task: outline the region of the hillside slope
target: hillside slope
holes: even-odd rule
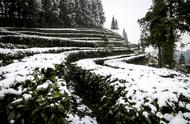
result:
[[[79,28],[75,29],[25,28],[8,28],[1,28],[0,35],[0,116],[2,124],[15,123],[25,123],[30,124],[37,123],[44,123],[77,124],[81,123],[88,124],[105,124],[112,123],[116,124],[135,123],[157,124],[161,123],[182,124],[188,124],[190,121],[190,76],[175,71],[164,69],[158,69],[146,66],[132,64],[134,61],[143,59],[147,55],[136,55],[132,49],[125,45],[125,40],[119,35],[111,31],[104,29],[95,29]]]

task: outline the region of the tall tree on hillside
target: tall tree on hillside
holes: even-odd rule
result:
[[[123,37],[126,41],[128,44],[128,37],[126,32],[124,28],[123,31]]]
[[[96,23],[97,23],[96,26],[98,27],[102,27],[105,21],[104,11],[103,8],[102,1],[100,0],[94,0],[97,1],[97,5],[98,15],[98,19]]]
[[[118,22],[115,18],[115,28],[113,29],[118,30],[119,29],[118,24]]]
[[[112,16],[111,29],[114,30],[118,30],[119,28],[118,29],[118,24],[117,20],[113,17]]]
[[[164,42],[166,42],[166,32],[167,32],[165,28],[165,19],[167,16],[166,7],[163,1],[156,0],[153,6],[152,7],[149,12],[147,12],[146,16],[140,20],[139,21],[143,30],[144,40],[145,40],[147,45],[153,45],[153,46],[158,48],[158,61],[159,67],[162,67],[162,50]]]
[[[111,29],[114,30],[115,26],[115,19],[116,18],[112,17],[111,25]]]
[[[159,62],[160,68],[163,61],[165,65],[168,64],[172,69],[174,66],[174,52],[176,45],[175,47],[175,42],[177,42],[180,35],[178,35],[180,30],[181,33],[184,33],[185,31],[189,31],[190,24],[188,20],[189,16],[180,16],[188,13],[181,10],[187,10],[183,8],[181,8],[181,6],[183,2],[183,6],[190,6],[189,2],[182,0],[170,1],[172,0],[154,0],[154,3],[150,10],[147,13],[145,17],[140,20],[139,21],[141,25],[141,26],[146,33],[146,41],[147,43],[159,48],[158,49]]]

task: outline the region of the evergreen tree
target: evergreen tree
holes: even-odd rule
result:
[[[118,30],[119,28],[118,29],[118,24],[117,20],[113,17],[112,16],[111,29],[114,30]]]
[[[0,22],[1,26],[24,26],[45,27],[102,27],[105,21],[104,13],[102,4],[101,0],[0,0]]]
[[[104,11],[103,8],[101,0],[94,0],[98,3],[96,5],[97,11],[97,15],[99,15],[95,18],[98,18],[94,20],[96,20],[95,23],[97,24],[94,24],[98,27],[102,27],[105,21]]]
[[[46,27],[54,27],[59,23],[59,19],[57,18],[59,18],[60,10],[58,7],[59,7],[59,0],[42,0],[42,11],[43,9],[42,13],[43,11],[42,15],[44,19],[44,22],[42,23],[46,24]]]
[[[153,5],[149,11],[147,13],[145,17],[140,20],[139,21],[144,32],[147,32],[145,33],[146,39],[145,37],[146,44],[150,44],[156,47],[158,47],[159,65],[161,68],[162,62],[166,65],[169,65],[170,69],[174,67],[174,58],[175,42],[177,42],[179,38],[179,30],[182,33],[186,31],[190,31],[189,29],[190,25],[188,16],[185,16],[185,14],[190,13],[190,10],[189,12],[185,11],[188,10],[180,6],[190,6],[189,2],[184,0],[178,0],[174,1],[168,0],[154,0]],[[180,15],[184,15],[183,17]]]
[[[146,16],[140,20],[139,21],[143,29],[142,34],[145,36],[144,39],[147,45],[153,45],[153,46],[158,48],[158,61],[159,67],[162,67],[162,51],[163,45],[166,41],[166,35],[167,31],[165,27],[165,19],[167,16],[166,7],[163,1],[161,0],[156,0],[153,5],[149,12],[147,12]]]
[[[118,22],[115,18],[115,30],[116,30],[120,29],[118,27]]]
[[[179,60],[179,64],[185,64],[185,56],[181,53]]]
[[[124,28],[123,31],[123,37],[126,41],[128,44],[128,37],[126,32]]]
[[[116,18],[112,17],[111,28],[113,31],[115,27],[115,19]]]

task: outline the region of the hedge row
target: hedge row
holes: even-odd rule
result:
[[[25,36],[27,37],[19,36],[12,35],[10,36],[4,36],[0,37],[0,42],[5,43],[10,43],[14,44],[27,45],[31,47],[94,47],[96,46],[95,43],[89,42],[75,42],[70,40],[56,39],[49,38],[33,37],[29,37]]]
[[[71,81],[75,91],[81,98],[83,98],[85,104],[87,104],[93,111],[97,118],[98,123],[101,124],[112,124],[110,123],[119,124],[128,124],[126,123],[132,124],[130,123],[140,124],[144,123],[147,124],[151,121],[147,119],[147,118],[143,116],[142,112],[137,111],[136,109],[132,108],[130,104],[129,103],[127,107],[131,109],[126,109],[126,105],[120,104],[117,103],[117,100],[121,97],[127,95],[121,91],[123,91],[123,87],[119,87],[119,88],[115,90],[113,85],[112,87],[111,84],[118,80],[113,81],[109,80],[109,76],[105,77],[93,74],[88,71],[72,66],[70,68],[69,78],[73,81]],[[153,119],[154,123],[158,123],[157,119]]]
[[[134,107],[135,103],[130,102],[126,96],[127,92],[127,90],[125,86],[117,86],[117,88],[116,88],[111,84],[116,82],[123,83],[128,83],[124,80],[117,80],[119,79],[112,80],[111,81],[109,77],[112,75],[106,77],[92,73],[90,70],[85,70],[80,68],[75,65],[67,63],[67,65],[65,70],[69,70],[68,71],[65,75],[66,75],[67,82],[74,87],[76,94],[77,94],[82,98],[83,98],[84,103],[86,104],[92,109],[96,116],[99,123],[100,124],[107,124],[111,123],[118,124],[124,124],[129,123],[129,124],[133,123],[138,124],[152,124],[169,123],[169,121],[162,117],[157,113],[159,113],[163,115],[167,114],[174,115],[174,116],[180,112],[184,113],[189,111],[185,106],[181,106],[181,103],[186,104],[190,103],[190,99],[180,94],[177,102],[173,102],[173,105],[172,105],[168,103],[167,106],[159,107],[157,99],[154,100],[150,103],[155,106],[157,111],[156,113],[152,113],[151,109],[150,107],[145,105],[140,108],[140,110],[138,110]],[[75,58],[75,54],[73,58],[71,54],[69,61],[77,61]],[[125,100],[122,104],[117,102],[120,99]],[[89,56],[87,52],[86,57],[82,56],[81,58],[88,58]],[[102,61],[98,61],[99,65],[100,64],[104,63]],[[190,121],[189,117],[184,119]],[[148,115],[147,117],[145,113],[149,114]],[[143,56],[142,58],[139,59],[143,59]]]
[[[76,37],[80,38],[82,37],[97,38],[102,38],[104,36],[104,33],[99,33],[101,34],[95,33],[90,33],[86,32],[86,33],[81,32],[77,33],[67,33],[69,32],[63,33],[48,33],[34,32],[30,32],[24,31],[26,32],[22,32],[20,33],[31,35],[47,36],[52,37],[56,37],[71,38],[78,38]],[[105,34],[108,38],[117,38],[119,40],[125,40],[120,36],[119,36],[112,34]]]
[[[32,80],[27,80],[24,82],[15,82],[15,84],[11,88],[16,89],[14,90],[22,89],[22,93],[19,95],[17,94],[7,93],[3,99],[0,99],[0,114],[1,122],[4,124],[34,124],[38,123],[43,124],[52,124],[56,123],[61,124],[66,124],[66,120],[64,119],[68,116],[67,115],[71,110],[72,99],[70,95],[67,93],[62,94],[59,87],[60,87],[57,83],[58,79],[57,81],[56,75],[60,72],[58,72],[50,68],[46,69],[48,70],[41,70],[41,73],[37,68],[36,72],[32,76],[35,78]],[[48,83],[48,86],[43,88],[36,88],[40,85],[43,85],[44,83]],[[66,85],[63,80],[62,86]]]
[[[37,74],[33,74],[34,80],[27,80],[24,82],[16,82],[11,88],[17,90],[21,88],[23,92],[19,95],[11,94],[6,94],[4,98],[0,100],[0,117],[3,123],[6,124],[13,123],[17,124],[24,123],[30,124],[39,123],[45,124],[47,123],[51,124],[56,123],[63,124],[67,124],[67,113],[77,113],[82,116],[86,115],[84,112],[78,111],[76,100],[75,98],[70,96],[67,94],[61,94],[57,83],[57,79],[62,79],[66,80],[66,82],[70,81],[71,76],[67,75],[72,71],[67,66],[63,65],[56,65],[54,71],[53,69],[41,70],[36,69]],[[83,51],[76,53],[70,54],[67,59],[67,64],[71,62],[82,58],[93,57],[102,57],[113,54],[112,55],[124,53],[130,53],[133,51],[127,50],[113,50],[111,53],[106,51]],[[47,82],[48,81],[53,82],[45,89],[39,90],[37,87]],[[27,99],[24,94],[30,95],[31,97]],[[16,100],[18,102],[12,102]],[[108,110],[105,107],[104,109]]]
[[[64,30],[64,28],[62,29],[56,28],[58,29],[51,29],[51,28],[47,30],[48,29],[40,28],[6,28],[7,30],[14,31],[22,31],[20,32],[24,31],[23,32],[27,31],[25,32],[30,31],[36,32],[51,33],[81,33],[96,34],[104,34],[104,33],[108,35],[113,35],[113,34],[121,37],[120,35],[116,33],[109,30],[104,29],[90,28],[92,29],[86,28],[81,28],[69,29],[65,28]]]
[[[39,124],[69,124],[71,120],[69,119],[68,115],[70,114],[75,115],[81,118],[85,116],[94,117],[93,113],[86,107],[85,108],[80,108],[81,104],[80,98],[75,95],[71,94],[66,83],[65,84],[63,73],[64,75],[64,70],[61,69],[63,65],[56,65],[55,70],[51,68],[43,69],[42,70],[36,69],[36,72],[31,75],[35,78],[32,80],[27,80],[24,82],[16,82],[11,88],[16,89],[14,90],[22,89],[22,94],[15,94],[9,93],[5,94],[4,98],[0,98],[0,118],[2,124]],[[64,93],[63,90],[63,86],[64,87]]]
[[[67,83],[73,87],[76,94],[83,98],[84,103],[88,105],[93,111],[97,118],[98,123],[103,124],[107,124],[112,123],[116,124],[133,123],[140,124],[145,123],[149,124],[150,120],[143,116],[142,111],[140,112],[133,108],[128,103],[128,107],[132,109],[126,109],[126,106],[122,104],[117,104],[117,100],[122,96],[124,97],[127,94],[123,92],[124,87],[120,87],[116,90],[111,84],[118,80],[111,80],[110,81],[109,76],[105,77],[98,75],[96,75],[86,70],[82,70],[82,69],[71,64],[70,63],[84,58],[99,57],[104,57],[108,55],[114,55],[128,53],[128,54],[132,52],[132,51],[127,50],[123,51],[112,51],[112,53],[108,53],[105,51],[97,52],[81,52],[73,54],[68,55],[66,66],[64,66],[65,78]],[[156,123],[158,123],[158,119],[156,117],[152,117],[152,118],[151,122]]]
[[[31,37],[15,35],[11,35],[7,36],[4,36],[0,37],[0,42],[5,43],[9,43],[23,45],[28,45],[30,47],[98,47],[98,44],[94,42],[75,41],[71,40],[67,40],[56,38],[51,38],[35,37]],[[109,44],[112,44],[117,47],[125,45],[123,44],[125,43],[116,42],[112,42]]]
[[[27,49],[29,47],[26,45],[21,45],[17,44],[5,43],[0,43],[0,48],[5,48],[14,49],[18,48],[23,49]]]
[[[104,50],[94,51],[83,51],[76,53],[72,53],[67,57],[67,61],[65,62],[70,63],[77,61],[81,59],[89,58],[104,57],[109,56],[120,55],[125,54],[129,54],[133,53],[133,51],[129,49],[112,49],[109,51]]]

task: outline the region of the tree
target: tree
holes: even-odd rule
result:
[[[104,13],[102,4],[101,0],[0,0],[0,22],[1,26],[22,26],[43,27],[94,27],[102,27],[105,21]]]
[[[118,29],[118,24],[117,20],[113,17],[112,16],[111,29],[114,30],[118,30],[119,28]]]
[[[143,54],[145,51],[146,45],[144,33],[141,33],[140,38],[140,44]]]
[[[189,29],[190,25],[189,20],[189,16],[184,16],[190,12],[189,10],[187,13],[187,8],[183,8],[184,6],[189,7],[190,7],[190,3],[188,1],[184,0],[178,0],[174,1],[168,0],[154,0],[153,4],[151,8],[147,13],[145,17],[138,21],[143,29],[142,31],[145,32],[146,36],[145,41],[149,44],[153,45],[154,47],[158,47],[158,55],[159,67],[161,67],[163,63],[165,65],[169,65],[170,69],[174,67],[174,58],[175,42],[179,41],[180,34],[184,33],[186,31],[190,31]]]
[[[44,25],[47,27],[54,27],[59,24],[59,16],[60,12],[59,5],[59,0],[42,0],[42,11],[43,9],[42,13],[42,17],[43,17],[45,22],[44,22],[43,26]]]
[[[115,19],[116,18],[112,17],[111,28],[113,31],[115,27]]]
[[[101,0],[94,0],[98,2],[97,3],[96,5],[98,6],[96,6],[97,10],[97,16],[98,14],[97,19],[95,23],[97,24],[94,24],[98,27],[102,27],[105,21],[104,11],[103,8]],[[92,0],[92,1],[93,1],[93,0]]]
[[[165,19],[167,15],[166,8],[166,7],[163,1],[161,0],[156,0],[154,4],[151,9],[147,13],[145,17],[138,21],[143,29],[142,32],[143,37],[144,35],[144,39],[146,43],[146,45],[151,45],[158,48],[158,63],[159,67],[162,67],[162,48],[165,41],[166,43],[166,32],[167,32],[165,28]]]
[[[179,60],[179,64],[185,64],[185,56],[181,53]]]
[[[124,28],[123,31],[123,37],[126,41],[128,44],[128,37],[126,32]]]

